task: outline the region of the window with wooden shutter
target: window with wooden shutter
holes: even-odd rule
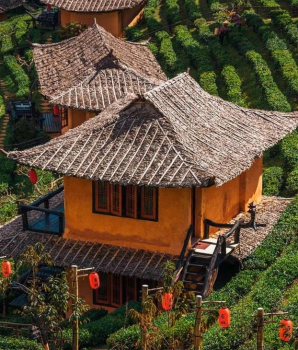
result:
[[[96,296],[96,301],[97,303],[106,304],[110,304],[110,279],[108,274],[107,273],[99,272],[100,282],[100,289],[99,287],[96,291],[97,295]]]
[[[97,181],[95,184],[95,210],[99,212],[109,212],[110,210],[110,186],[108,182],[104,181]]]
[[[122,215],[122,186],[117,184],[112,184],[111,187],[110,191],[111,193],[111,213],[115,215],[120,216]]]
[[[113,274],[111,276],[112,280],[111,287],[112,285],[111,305],[116,306],[120,306],[122,303],[122,277],[121,275]]]
[[[127,186],[126,187],[126,216],[134,218],[137,218],[137,186],[129,185]]]
[[[126,294],[126,298],[125,302],[130,301],[138,300],[137,299],[137,279],[134,277],[126,277],[126,288],[125,290]]]
[[[144,218],[155,220],[157,217],[157,205],[156,198],[157,200],[156,193],[156,188],[151,186],[143,186],[141,189],[141,217]]]

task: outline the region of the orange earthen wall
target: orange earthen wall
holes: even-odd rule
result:
[[[124,27],[136,25],[141,18],[143,14],[144,10],[144,5],[142,4],[140,5],[135,7],[131,9],[127,9],[122,12],[122,30],[126,29]]]
[[[248,204],[254,201],[257,203],[260,202],[262,193],[262,158],[256,159],[251,168],[232,180],[219,187],[214,186],[207,188],[197,188],[196,191],[195,227],[195,236],[199,237],[203,237],[204,233],[204,219],[207,218],[213,221],[225,223],[229,221],[241,211],[248,211]],[[216,232],[218,228],[210,228],[210,233]]]
[[[64,26],[68,23],[75,22],[86,24],[88,26],[93,26],[95,17],[97,24],[101,26],[109,32],[118,38],[122,34],[123,30],[121,18],[121,12],[115,11],[111,12],[99,13],[72,12],[61,10],[60,16],[61,20],[61,25]]]
[[[70,129],[71,129],[80,125],[91,118],[97,115],[95,114],[97,113],[90,112],[86,112],[81,110],[77,110],[69,108],[68,111],[68,126],[64,127],[62,130],[62,134],[63,134]]]
[[[92,182],[87,180],[68,177],[64,177],[65,195],[65,217],[66,225],[64,237],[76,239],[102,242],[103,243],[150,250],[175,254],[180,254],[186,234],[191,222],[191,189],[160,188],[158,192],[158,221],[140,220],[128,218],[92,213]]]

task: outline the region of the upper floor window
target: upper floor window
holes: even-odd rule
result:
[[[132,185],[124,186],[103,181],[96,181],[93,186],[94,202],[94,211],[98,213],[105,213],[120,216],[150,220],[157,220],[157,187],[145,186],[140,187]]]

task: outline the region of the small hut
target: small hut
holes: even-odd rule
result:
[[[7,18],[7,11],[14,9],[21,6],[23,3],[23,1],[21,0],[0,0],[0,21],[6,20]]]
[[[22,164],[55,172],[64,175],[64,194],[65,228],[62,239],[93,242],[136,250],[146,251],[149,258],[144,269],[156,258],[152,253],[171,255],[171,259],[183,261],[187,252],[202,257],[209,263],[216,261],[212,256],[223,253],[222,249],[218,252],[214,240],[206,236],[205,219],[214,222],[226,223],[240,212],[249,210],[253,213],[251,202],[260,203],[262,190],[262,152],[273,145],[298,126],[298,113],[285,113],[247,109],[208,94],[185,72],[140,96],[133,94],[113,103],[97,116],[44,145],[20,152],[9,152],[8,157]],[[214,280],[218,266],[206,266],[207,275],[198,275],[200,285]],[[107,290],[113,290],[113,274],[100,267],[99,271],[108,284]],[[115,247],[116,255],[106,264],[115,268],[121,264],[122,256]],[[130,272],[129,277],[135,276],[136,266]],[[204,286],[204,295],[210,290],[210,286]],[[230,245],[229,252],[233,251],[237,245]],[[101,296],[97,300],[100,304],[105,298]]]
[[[59,8],[61,12],[61,25],[63,26],[68,23],[75,22],[86,24],[88,26],[92,26],[95,18],[98,24],[105,28],[110,33],[117,37],[121,36],[125,27],[136,24],[143,12],[147,0],[118,0],[116,1],[106,0],[41,0],[42,3],[52,5]]]
[[[79,125],[86,120],[96,115],[112,103],[130,93],[142,94],[165,81],[166,77],[151,51],[145,45],[122,41],[116,38],[99,25],[95,24],[78,36],[58,43],[41,45],[34,44],[33,51],[34,59],[42,94],[53,105],[59,105],[62,122],[62,134],[68,129]]]

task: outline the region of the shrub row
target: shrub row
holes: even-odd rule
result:
[[[176,23],[180,22],[180,17],[178,0],[166,0],[165,2],[166,6],[167,20],[170,25],[176,24]]]
[[[3,62],[4,66],[7,70],[12,78],[17,87],[18,91],[16,92],[16,96],[19,98],[25,97],[29,94],[30,86],[30,82],[29,78],[23,69],[18,63],[15,57],[10,55],[6,56],[5,55]]]
[[[193,21],[194,21],[198,18],[202,17],[202,15],[200,11],[197,3],[196,0],[185,0],[185,7],[187,12],[188,18]]]
[[[146,8],[144,12],[144,16],[149,32],[154,32],[161,29],[162,27],[161,23],[155,18],[155,13],[159,4],[160,4],[160,0],[149,0],[147,4]]]
[[[179,319],[173,327],[168,327],[168,321],[165,313],[162,313],[155,321],[155,325],[158,329],[158,334],[154,336],[147,335],[150,337],[150,348],[164,350],[168,349],[187,350],[193,349],[194,315],[195,314],[189,314]],[[108,349],[119,350],[140,350],[140,341],[141,335],[139,326],[134,325],[126,328],[123,328],[110,336],[107,341]]]
[[[0,337],[0,350],[41,350],[43,349],[42,345],[36,342],[37,341],[30,340],[23,338],[1,337]]]
[[[291,110],[291,107],[283,93],[279,89],[274,81],[270,70],[266,62],[259,53],[255,52],[253,45],[245,38],[243,34],[237,33],[231,33],[230,39],[238,50],[241,55],[242,53],[245,57],[251,64],[258,79],[258,80],[262,87],[269,107],[273,110],[277,110],[287,112]]]
[[[263,21],[260,16],[252,12],[250,12],[245,14],[245,18],[248,26],[250,26],[252,20],[254,29],[260,34],[264,42],[266,47],[270,53],[272,57],[274,62],[280,70],[289,87],[290,92],[297,94],[298,92],[298,71],[296,63],[287,47],[286,41],[278,37],[277,34],[272,31],[268,25],[265,25]]]
[[[100,316],[96,314],[92,321],[80,327],[80,346],[84,347],[97,346],[105,343],[107,338],[113,333],[125,326],[126,321],[128,326],[134,323],[131,318],[127,316],[127,312],[131,309],[135,309],[139,312],[141,307],[139,302],[129,302],[128,304],[122,306],[111,313],[104,316],[102,312]],[[63,331],[64,347],[66,349],[72,349],[72,343],[71,330],[67,329]],[[95,318],[101,317],[98,319]]]
[[[298,132],[296,131],[295,131],[290,134],[286,135],[286,137],[282,140],[281,145],[281,153],[283,158],[285,162],[286,169],[289,171],[293,171],[297,166],[298,168]]]
[[[212,41],[214,41],[214,35],[212,31],[210,30],[209,26],[204,18],[199,18],[195,20],[194,23],[197,29],[199,40],[204,43],[208,43]]]
[[[203,89],[213,95],[218,95],[216,83],[216,75],[213,69],[213,67],[210,61],[210,56],[208,47],[200,43],[193,38],[191,34],[188,30],[186,26],[180,25],[175,28],[176,39],[179,44],[184,50],[186,54],[190,59],[193,65],[195,66],[199,73],[199,82]]]
[[[296,197],[284,213],[272,233],[250,258],[245,265],[245,269],[254,269],[261,270],[262,274],[256,275],[257,270],[251,271],[252,275],[245,284],[249,292],[240,302],[234,287],[228,289],[229,284],[218,293],[213,293],[212,298],[223,297],[228,300],[228,305],[235,305],[231,311],[231,316],[232,322],[230,328],[223,333],[218,325],[214,325],[205,333],[204,340],[204,350],[218,349],[225,350],[233,348],[238,348],[243,344],[251,337],[254,331],[253,326],[254,319],[250,316],[255,313],[258,307],[263,307],[266,311],[275,311],[279,310],[283,298],[283,294],[288,286],[294,281],[298,274],[298,258],[297,251],[298,245],[297,228],[298,218],[297,214],[298,206],[298,198]],[[232,281],[232,283],[242,289],[243,278],[239,280],[240,273]],[[276,348],[280,348],[282,344],[278,338],[278,334],[276,329],[275,338]],[[276,258],[282,251],[283,253],[280,257]],[[241,283],[237,285],[236,280]]]
[[[232,65],[225,64],[229,61],[229,57],[222,47],[216,40],[210,43],[211,52],[219,67],[222,69],[221,74],[226,86],[228,99],[232,102],[241,106],[245,106],[245,102],[242,95],[241,88],[241,80],[235,69]]]
[[[159,46],[160,46],[158,55],[161,60],[164,61],[165,65],[168,70],[173,71],[177,68],[178,63],[178,59],[176,54],[173,48],[172,42],[169,34],[165,31],[161,31],[156,34],[156,37],[159,42]]]
[[[296,25],[292,22],[292,19],[288,11],[281,9],[277,10],[273,10],[270,12],[270,16],[272,20],[273,25],[275,25],[281,29],[286,36],[289,41],[296,45],[298,45],[298,29]]]
[[[280,190],[283,184],[283,170],[281,167],[273,166],[275,167],[270,167],[265,170],[263,174],[263,180],[262,178],[263,184],[263,194],[269,196],[275,196],[279,195]]]

